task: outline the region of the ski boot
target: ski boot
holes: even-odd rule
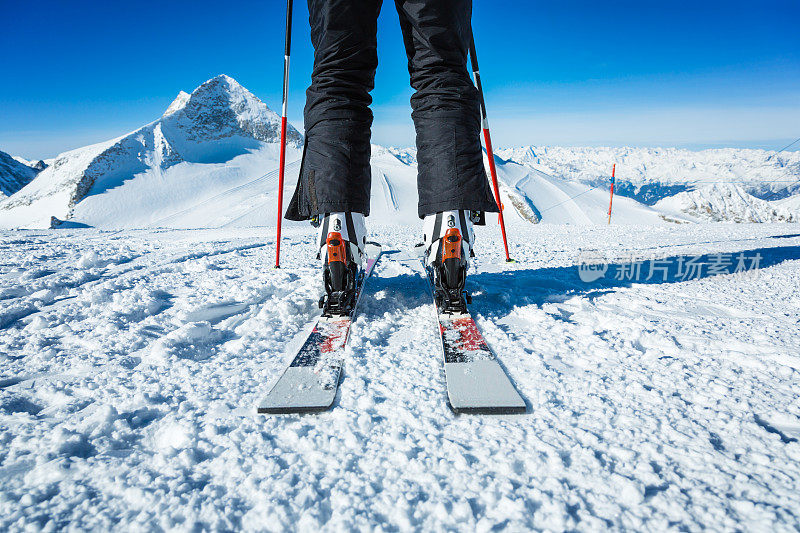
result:
[[[366,231],[364,217],[361,213],[329,213],[324,216],[320,222],[318,259],[323,259],[323,281],[325,293],[319,300],[319,306],[323,311],[323,316],[349,316],[356,303],[357,289],[361,282],[364,247],[366,243]]]
[[[471,304],[471,296],[465,290],[465,281],[470,260],[474,255],[471,248],[474,241],[473,223],[481,214],[463,211],[448,211],[426,216],[424,220],[424,235],[426,250],[425,262],[434,284],[434,296],[439,312],[449,314],[467,313],[467,304]]]

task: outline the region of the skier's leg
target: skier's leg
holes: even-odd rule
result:
[[[408,58],[412,85],[416,91],[411,100],[417,137],[418,184],[419,200],[418,214],[424,221],[427,266],[431,269],[436,287],[437,302],[441,309],[451,312],[466,312],[465,278],[474,240],[473,223],[483,224],[484,212],[498,210],[490,189],[484,166],[479,136],[480,126],[480,100],[467,69],[467,56],[471,40],[471,0],[395,0],[401,24]]]
[[[472,0],[395,0],[407,51],[412,86],[416,91],[411,100],[417,137],[418,182],[419,202],[418,213],[420,217],[450,210],[498,211],[485,172],[479,136],[480,126],[479,96],[470,78],[467,68],[467,58],[471,37]]]
[[[304,112],[305,138],[304,155],[297,187],[286,213],[286,218],[292,220],[305,220],[334,212],[353,212],[368,215],[370,194],[370,133],[372,114],[369,108],[377,63],[376,30],[381,0],[308,0],[312,43],[315,49],[312,82],[307,91],[307,99]]]

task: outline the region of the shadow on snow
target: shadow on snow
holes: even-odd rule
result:
[[[665,257],[633,257],[626,261],[603,263],[602,257],[594,256],[569,266],[514,270],[499,272],[474,274],[468,277],[467,288],[475,293],[473,309],[478,312],[494,314],[500,308],[506,309],[519,305],[541,304],[561,298],[583,295],[591,299],[618,289],[639,285],[668,284],[707,279],[722,275],[747,276],[756,277],[760,270],[788,261],[800,259],[800,246],[782,246],[757,248],[728,253],[674,255]]]

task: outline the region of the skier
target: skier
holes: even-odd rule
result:
[[[382,0],[308,0],[312,43],[315,51],[311,85],[308,89],[304,115],[306,136],[298,185],[284,217],[290,220],[309,220],[319,227],[318,254],[322,261],[325,291],[323,306],[328,313],[347,314],[354,304],[355,284],[366,244],[366,220],[370,207],[370,132],[373,116],[369,107],[377,63],[377,22]],[[471,26],[472,0],[395,0],[408,60],[411,85],[416,91],[411,99],[412,117],[415,125],[418,167],[418,215],[422,219],[427,266],[432,270],[439,308],[454,312],[465,311],[464,283],[474,241],[473,224],[484,224],[485,212],[498,212],[484,169],[480,139],[480,100],[467,69],[467,56],[472,38]]]

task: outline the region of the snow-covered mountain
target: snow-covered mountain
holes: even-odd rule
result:
[[[724,148],[699,151],[671,148],[525,146],[497,150],[497,156],[551,175],[592,185],[607,185],[612,166],[616,163],[616,192],[651,206],[665,197],[713,183],[737,183],[748,193],[758,198],[772,200],[788,197],[800,192],[800,152],[776,152],[761,150]]]
[[[38,170],[20,158],[12,156],[4,152],[0,151],[0,200],[17,192],[34,179],[37,174]]]
[[[632,148],[540,147],[529,146],[498,150],[498,169],[506,170],[518,164],[523,170],[516,172],[529,181],[520,180],[517,185],[525,189],[528,198],[548,188],[539,179],[566,192],[565,203],[557,205],[558,216],[576,218],[567,211],[577,209],[597,217],[607,201],[611,166],[616,164],[616,175],[614,219],[619,221],[619,205],[632,199],[636,200],[640,211],[625,209],[621,213],[644,215],[643,221],[653,213],[666,220],[751,222],[800,221],[800,204],[794,200],[800,188],[800,152],[768,152],[763,150],[719,149],[696,152],[672,148]],[[586,205],[593,198],[597,197],[593,205]],[[644,206],[652,206],[650,212]]]
[[[701,221],[730,221],[739,223],[748,222],[800,222],[800,211],[788,205],[762,200],[747,193],[741,186],[734,184],[713,184],[691,191],[683,192],[671,197],[666,198],[658,202],[655,207],[661,211],[679,214],[687,214]]]
[[[221,75],[202,84],[189,95],[182,91],[160,119],[121,137],[61,154],[30,183],[0,205],[0,227],[49,227],[52,217],[101,226],[114,225],[115,220],[124,225],[144,224],[168,211],[229,186],[240,173],[224,169],[232,160],[238,169],[244,167],[251,171],[265,159],[273,159],[279,134],[280,118],[255,96],[230,77]],[[293,149],[299,148],[302,141],[300,133],[289,125],[288,140]]]
[[[10,156],[15,160],[20,163],[31,168],[32,168],[38,172],[42,170],[48,166],[47,162],[43,160],[30,160],[17,156]]]
[[[604,187],[597,188],[585,183],[542,172],[533,167],[513,161],[502,161],[496,160],[498,176],[501,183],[501,194],[507,218],[516,216],[529,222],[536,222],[585,225],[606,223],[609,198],[609,189]],[[656,209],[625,197],[616,197],[614,203],[614,219],[615,223],[634,224],[659,224],[665,222]]]
[[[9,198],[0,199],[0,228],[49,227],[60,222],[106,228],[175,227],[179,228],[256,226],[274,224],[277,217],[279,116],[232,78],[222,75],[209,80],[189,94],[181,91],[160,119],[122,137],[58,155],[32,181]],[[495,158],[506,219],[511,224],[539,223],[606,224],[611,164],[617,164],[617,181],[613,223],[648,224],[713,221],[747,222],[800,220],[800,200],[791,194],[800,191],[800,153],[728,149],[695,152],[670,148],[581,148],[528,146],[498,150]],[[417,224],[416,149],[372,146],[371,222]],[[289,196],[295,187],[300,166],[302,136],[290,125],[285,194]],[[31,162],[7,158],[26,172]]]
[[[776,206],[795,212],[800,212],[800,194],[774,202]]]

